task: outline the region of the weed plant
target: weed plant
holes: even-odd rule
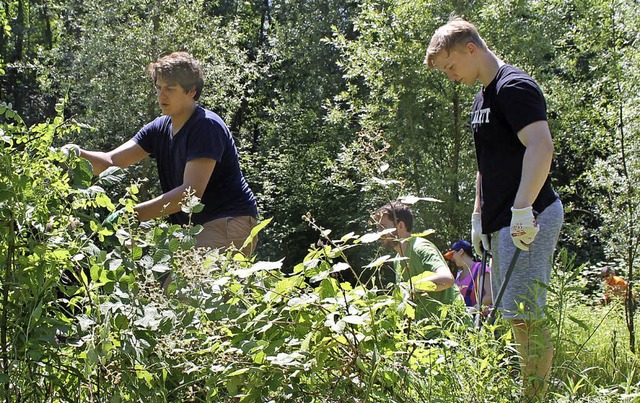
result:
[[[347,250],[378,241],[379,233],[350,234],[310,248],[307,256],[285,275],[281,261],[262,261],[230,251],[223,253],[193,248],[199,226],[139,225],[131,216],[139,185],[131,183],[123,197],[113,202],[102,186],[123,181],[125,175],[115,168],[94,179],[86,160],[65,156],[51,144],[61,130],[77,130],[76,124],[59,119],[27,129],[5,106],[0,135],[0,209],[2,240],[0,247],[1,306],[0,329],[0,397],[9,402],[518,402],[520,387],[518,359],[509,328],[501,321],[474,329],[473,318],[460,300],[441,309],[439,315],[416,321],[412,293],[405,285],[372,281],[366,285],[341,281],[341,272],[353,271],[354,277],[366,269],[380,276],[386,258],[380,258],[365,267],[352,267],[344,256]],[[628,351],[622,305],[588,306],[580,298],[582,288],[581,267],[576,267],[565,251],[558,254],[546,315],[553,334],[556,353],[548,401],[615,402],[639,399],[638,358]],[[100,218],[120,209],[124,213],[109,225]],[[189,213],[199,206],[188,194],[183,207]],[[173,280],[165,293],[160,284],[172,272]],[[255,236],[270,220],[264,220]],[[328,239],[329,230],[319,229]]]

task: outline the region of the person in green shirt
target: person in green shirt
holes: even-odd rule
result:
[[[453,289],[454,279],[445,259],[437,247],[431,242],[425,238],[412,236],[411,232],[413,227],[413,214],[409,207],[399,202],[392,202],[378,209],[374,215],[379,232],[388,229],[396,229],[382,236],[381,241],[384,247],[395,250],[402,259],[394,262],[394,268],[396,276],[396,282],[408,282],[410,278],[425,272],[434,273],[420,281],[429,281],[435,284],[435,290],[428,292],[413,289],[413,301],[416,305],[416,319],[426,318],[428,314],[437,314],[440,306],[444,304],[451,304],[456,296]]]

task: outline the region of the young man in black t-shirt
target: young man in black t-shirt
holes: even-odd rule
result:
[[[235,142],[223,120],[216,114],[200,107],[197,103],[204,85],[204,74],[199,62],[186,52],[173,52],[149,64],[147,71],[155,85],[158,102],[163,114],[143,127],[133,138],[110,152],[89,151],[72,144],[63,147],[90,161],[96,175],[111,166],[127,167],[149,156],[156,160],[163,195],[140,203],[134,207],[137,218],[141,221],[167,216],[170,222],[177,224],[186,224],[190,222],[203,225],[203,231],[196,236],[197,246],[225,249],[232,246],[240,249],[256,224],[257,210],[256,200],[241,171]],[[204,206],[203,210],[192,215],[191,220],[181,209],[181,203],[188,188],[201,199]],[[243,252],[249,256],[255,248],[255,240]]]
[[[500,288],[517,248],[523,251],[518,257],[500,303],[504,318],[510,320],[522,359],[523,397],[526,401],[543,401],[553,358],[553,349],[547,329],[543,322],[546,293],[552,267],[553,255],[563,220],[563,208],[558,196],[551,187],[549,176],[553,152],[553,143],[547,122],[545,98],[533,79],[522,71],[500,60],[489,50],[473,25],[456,17],[435,32],[428,48],[425,62],[429,68],[435,68],[446,73],[449,79],[472,87],[478,80],[483,86],[473,105],[471,118],[478,168],[476,183],[476,197],[472,219],[472,241],[477,253],[490,249],[493,255],[492,288],[494,295]]]

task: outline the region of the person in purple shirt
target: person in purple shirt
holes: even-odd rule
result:
[[[490,279],[490,268],[487,264],[484,269],[485,271],[485,280],[482,288],[481,283],[482,263],[474,260],[472,245],[468,242],[464,240],[459,240],[452,244],[449,251],[444,254],[445,259],[452,261],[456,266],[458,270],[455,276],[455,284],[463,298],[466,306],[478,310],[483,311],[483,306],[486,307],[492,305],[492,297]],[[477,304],[481,294],[482,296],[482,304]]]
[[[163,56],[148,65],[147,72],[155,85],[158,102],[163,114],[140,129],[133,138],[109,152],[87,151],[74,144],[68,144],[62,148],[88,160],[93,165],[93,173],[97,175],[111,166],[127,167],[149,156],[156,160],[161,187],[163,194],[136,205],[134,209],[137,219],[144,221],[165,216],[174,224],[201,224],[204,230],[196,236],[197,246],[224,249],[231,247],[241,248],[255,226],[258,212],[256,200],[241,171],[238,154],[233,137],[222,119],[216,114],[199,106],[197,102],[204,86],[203,70],[199,62],[186,52],[174,52]],[[188,190],[201,199],[204,208],[190,217],[181,210],[181,203]],[[256,244],[254,240],[241,251],[247,256],[253,254]]]

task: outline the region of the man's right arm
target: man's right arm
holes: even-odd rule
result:
[[[488,235],[483,234],[482,228],[481,211],[481,195],[482,177],[480,172],[478,170],[476,180],[476,192],[473,212],[471,219],[471,239],[475,252],[478,256],[482,256],[482,250],[489,250],[489,239]]]
[[[88,160],[92,165],[94,175],[98,175],[111,166],[117,166],[123,168],[127,167],[140,161],[149,155],[145,150],[131,139],[115,149],[109,152],[90,151],[82,149],[79,149],[79,156]]]
[[[480,171],[477,171],[476,181],[475,194],[474,208],[473,211],[475,213],[481,213],[481,191],[482,177]]]

